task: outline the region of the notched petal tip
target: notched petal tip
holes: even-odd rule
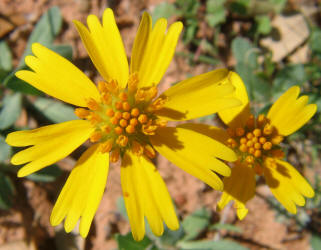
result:
[[[164,227],[162,226],[161,228],[156,231],[157,230],[154,230],[152,231],[154,235],[156,235],[158,237],[162,236],[164,232]]]
[[[167,224],[167,227],[171,230],[175,231],[179,229],[180,225],[178,221],[178,218],[174,223],[170,224]]]
[[[309,109],[311,115],[311,119],[317,111],[317,105],[315,104],[310,104],[306,107],[310,107],[310,111]]]
[[[182,31],[183,27],[183,23],[180,21],[173,23],[170,27],[170,29],[175,29],[177,33],[180,33]]]
[[[24,76],[27,74],[30,74],[28,73],[32,71],[26,70],[17,70],[19,71],[15,72],[15,76],[20,79],[24,81],[24,77],[25,78]]]
[[[237,211],[237,216],[239,220],[243,220],[246,216],[248,213],[248,209],[244,207],[242,208],[238,208]]]
[[[315,192],[311,187],[311,190],[308,190],[306,194],[305,192],[305,196],[308,198],[313,198],[315,196]]]
[[[74,20],[72,21],[75,26],[77,30],[84,28],[87,29],[84,24],[77,20]]]
[[[110,8],[106,8],[104,11],[103,16],[108,14],[109,15],[113,15],[114,16],[113,10]]]
[[[16,165],[20,165],[25,163],[27,162],[23,159],[25,158],[20,156],[24,154],[24,150],[23,150],[21,151],[20,151],[13,155],[10,161],[11,164]],[[21,171],[20,169],[19,171]]]
[[[58,220],[57,216],[54,216],[53,213],[51,213],[50,218],[49,220],[51,225],[54,226],[58,226],[61,222],[62,221]]]
[[[132,237],[133,235],[134,240],[138,242],[143,240],[144,238],[145,231],[144,234],[140,234],[134,233],[133,229],[132,231]]]
[[[222,181],[217,181],[216,186],[214,189],[218,191],[223,192],[224,188],[224,185]]]
[[[31,46],[31,49],[33,53],[33,54],[37,54],[38,51],[42,49],[47,49],[46,47],[41,44],[37,42],[35,44],[34,42]]]
[[[167,19],[165,18],[160,18],[156,21],[155,26],[158,25],[162,25],[167,26]]]
[[[25,57],[25,62],[28,66],[34,61],[32,60],[38,59],[36,57],[32,55],[29,55]]]
[[[84,239],[88,236],[89,230],[86,232],[82,232],[80,229],[80,233],[79,231],[81,237]]]
[[[145,18],[152,20],[152,18],[150,14],[146,11],[144,11],[142,15],[142,16],[141,20]]]
[[[227,160],[230,162],[235,162],[238,158],[236,154],[232,149],[230,153],[230,158]],[[231,173],[231,168],[230,171]]]
[[[90,24],[96,25],[97,24],[101,25],[101,24],[97,16],[93,14],[89,14],[91,15],[88,15],[87,20],[87,25],[90,26]]]
[[[17,177],[22,178],[28,175],[28,174],[23,167],[18,171],[17,176]]]
[[[295,85],[288,89],[289,93],[290,91],[293,92],[293,95],[298,96],[300,92],[300,87],[297,85]]]
[[[64,228],[67,234],[68,233],[69,233],[74,229],[74,225],[70,223],[66,223],[66,221],[65,219]]]
[[[221,212],[225,207],[231,200],[225,192],[223,192],[219,201],[216,206],[216,210],[217,212]]]
[[[5,141],[8,145],[13,146],[14,146],[14,134],[17,132],[11,132],[13,133],[9,133],[6,138]]]

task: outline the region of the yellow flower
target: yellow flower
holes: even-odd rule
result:
[[[292,87],[283,94],[272,106],[266,116],[262,114],[255,118],[250,112],[249,102],[245,86],[240,77],[235,73],[230,77],[231,81],[236,88],[235,92],[233,96],[239,99],[243,102],[242,106],[219,112],[221,119],[229,126],[228,130],[229,138],[226,143],[234,149],[238,156],[238,160],[233,165],[231,176],[224,178],[224,190],[218,205],[219,210],[223,209],[229,201],[234,200],[234,206],[237,211],[237,215],[239,219],[243,219],[249,210],[245,207],[245,203],[253,197],[255,193],[255,174],[263,176],[272,193],[279,202],[291,213],[296,213],[296,205],[300,206],[304,206],[305,202],[304,196],[310,198],[314,196],[314,191],[308,183],[299,173],[296,169],[287,162],[282,160],[284,155],[280,144],[285,137],[293,133],[304,125],[316,113],[316,104],[307,104],[308,100],[308,96],[302,96],[298,98],[300,91],[298,86]]]
[[[6,140],[8,144],[18,147],[29,147],[14,155],[10,161],[15,165],[27,164],[18,171],[18,177],[23,177],[63,159],[88,139],[94,144],[81,156],[62,190],[54,207],[50,220],[52,225],[59,225],[65,217],[65,230],[69,233],[80,219],[80,233],[84,238],[88,234],[89,228],[104,191],[110,162],[120,161],[121,169],[121,183],[126,207],[134,239],[141,240],[145,235],[144,217],[146,217],[154,234],[159,235],[163,234],[163,221],[171,230],[176,230],[179,226],[172,202],[164,182],[150,159],[154,157],[157,151],[184,170],[200,179],[215,189],[222,190],[223,184],[214,171],[224,176],[230,175],[230,168],[218,159],[232,161],[237,159],[234,151],[223,144],[198,133],[198,125],[188,124],[176,127],[167,127],[167,121],[189,120],[239,105],[239,100],[229,96],[235,89],[229,81],[229,72],[224,69],[214,71],[179,82],[158,97],[157,87],[172,58],[182,26],[180,22],[172,23],[166,34],[167,23],[166,19],[158,19],[153,28],[150,14],[144,13],[134,43],[129,68],[123,44],[111,9],[106,9],[103,15],[103,26],[95,15],[90,15],[87,20],[89,31],[81,22],[74,21],[78,31],[93,62],[105,81],[99,82],[97,88],[88,77],[67,60],[39,44],[32,44],[33,56],[26,56],[26,64],[34,71],[22,70],[17,72],[16,76],[49,95],[76,106],[75,113],[81,119],[43,127],[29,131],[20,131],[9,134]]]

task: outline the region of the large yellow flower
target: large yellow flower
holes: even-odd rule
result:
[[[243,102],[242,106],[219,112],[219,116],[229,127],[228,132],[230,137],[227,141],[228,145],[235,150],[238,156],[238,160],[233,165],[231,176],[224,178],[224,191],[218,205],[218,209],[223,209],[229,201],[234,200],[234,205],[237,211],[237,215],[239,219],[243,219],[249,210],[245,207],[245,203],[253,197],[255,193],[255,175],[262,175],[274,196],[290,213],[296,213],[296,205],[301,206],[305,204],[304,196],[310,198],[314,196],[314,191],[308,183],[292,165],[285,161],[283,161],[284,155],[280,144],[285,137],[293,133],[304,125],[316,113],[316,104],[307,104],[308,100],[307,96],[298,97],[301,89],[297,86],[292,87],[281,96],[271,107],[267,115],[260,114],[256,119],[250,112],[249,102],[245,86],[240,77],[235,72],[230,78],[237,91],[232,95],[238,98]]]
[[[189,120],[239,105],[239,101],[233,97],[228,97],[234,89],[229,80],[229,72],[223,69],[214,71],[179,82],[161,95],[157,95],[157,85],[160,81],[172,58],[182,26],[180,22],[172,23],[166,34],[167,23],[166,19],[159,19],[152,28],[151,16],[144,12],[133,47],[130,68],[128,64],[124,47],[111,9],[106,9],[103,15],[103,26],[95,15],[90,15],[87,21],[89,30],[81,23],[74,21],[78,31],[93,62],[105,81],[98,83],[98,88],[83,73],[67,60],[39,44],[33,44],[32,49],[34,56],[26,56],[26,64],[34,71],[24,70],[17,72],[16,76],[49,95],[79,107],[74,111],[81,119],[43,127],[29,131],[20,131],[9,134],[6,140],[8,144],[19,147],[32,146],[12,156],[11,163],[17,165],[28,163],[19,170],[18,176],[23,177],[54,163],[64,158],[89,138],[93,145],[81,156],[61,192],[55,205],[50,219],[52,225],[59,225],[65,217],[65,231],[70,232],[80,218],[80,233],[84,238],[88,233],[91,223],[104,191],[110,162],[121,161],[121,183],[126,207],[134,239],[141,240],[145,235],[144,217],[146,217],[154,234],[159,235],[163,234],[163,221],[171,229],[176,230],[179,225],[170,196],[162,179],[150,159],[155,156],[155,149],[184,170],[200,179],[215,189],[222,190],[223,184],[214,171],[224,176],[230,175],[230,168],[218,159],[232,161],[236,160],[236,155],[230,148],[197,132],[196,125],[190,124],[174,127],[167,127],[167,120]]]

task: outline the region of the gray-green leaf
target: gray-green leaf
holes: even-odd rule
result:
[[[214,27],[218,24],[225,22],[226,13],[224,5],[226,1],[227,0],[207,0],[206,5],[206,20],[208,24],[210,27]]]
[[[30,175],[29,175],[25,178],[38,182],[50,182],[55,181],[57,177],[58,177],[62,174],[62,170],[56,165],[52,165],[52,166],[47,167]]]
[[[14,94],[5,96],[4,101],[3,99],[3,104],[2,108],[0,112],[0,130],[3,130],[8,128],[13,125],[20,115],[21,111],[21,105],[22,99],[21,94],[17,93]]]
[[[1,41],[0,44],[0,70],[7,71],[11,71],[12,69],[12,55],[9,47],[5,41]]]
[[[230,224],[226,224],[216,223],[218,224],[211,225],[210,228],[212,230],[228,230],[226,231],[241,233],[242,231],[242,229],[234,225]]]
[[[116,234],[116,240],[118,244],[118,249],[121,250],[145,250],[151,243],[151,241],[146,237],[141,241],[138,242],[134,240],[131,233],[126,234],[128,235],[124,235]]]
[[[316,234],[312,234],[310,241],[310,243],[312,250],[321,250],[321,238],[320,236]]]
[[[9,88],[15,91],[21,92],[26,94],[37,95],[43,95],[43,93],[29,84],[24,81],[20,79],[15,76],[15,72],[13,72],[7,76],[4,81],[4,85]]]
[[[72,107],[65,104],[61,102],[53,100],[52,99],[39,97],[33,104],[35,108],[41,112],[45,117],[52,121],[56,123],[64,122],[66,121],[79,119],[78,118],[74,113],[74,109]]]
[[[14,193],[14,186],[12,183],[10,178],[2,173],[1,171],[0,174],[0,209],[4,209],[5,210],[9,209],[12,205],[12,197]]]
[[[40,43],[45,46],[49,46],[53,42],[55,38],[58,34],[61,28],[62,24],[62,19],[61,14],[59,8],[55,6],[51,8],[44,14],[36,25],[34,29],[29,38],[26,48],[22,57],[19,63],[18,68],[22,68],[25,67],[25,60],[24,62],[25,56],[32,54],[31,53],[31,45],[36,42]]]
[[[260,15],[262,16],[256,16],[255,19],[257,23],[258,27],[257,28],[257,32],[260,34],[266,35],[270,33],[272,29],[271,22],[269,16],[265,15]]]
[[[129,220],[128,217],[125,205],[124,199],[122,196],[118,198],[116,203],[117,209],[122,216],[128,221]]]
[[[10,157],[11,153],[11,147],[5,142],[5,138],[4,137],[0,135],[0,163],[5,161]]]
[[[209,211],[205,208],[203,208],[196,211],[190,215],[186,217],[182,223],[182,226],[186,234],[184,238],[184,240],[191,240],[196,238],[202,231],[208,227],[210,219],[211,216]]]
[[[272,88],[274,98],[276,99],[277,98],[289,88],[293,86],[293,85],[297,85],[301,86],[307,79],[306,72],[305,74],[304,66],[301,64],[294,64],[292,65],[288,65],[278,72],[273,83],[273,90]]]
[[[154,24],[156,21],[157,20],[161,18],[165,18],[167,19],[174,15],[177,11],[176,7],[172,4],[167,2],[163,2],[163,3],[158,4],[155,8],[152,14],[152,19]]]
[[[249,248],[244,247],[237,243],[229,240],[220,240],[218,241],[193,241],[185,242],[187,241],[179,242],[178,245],[181,249],[187,250],[190,249],[196,250],[194,249],[203,250],[232,250],[230,249],[237,250],[245,250]]]
[[[251,68],[253,69],[257,68],[258,65],[257,60],[257,50],[248,39],[237,37],[232,42],[232,51],[237,63],[243,63],[247,65]]]
[[[314,30],[313,28],[310,38],[310,42],[309,40],[310,47],[313,52],[321,53],[321,42],[320,44],[321,36],[321,30],[317,28],[315,28]]]
[[[72,47],[70,45],[66,45],[62,44],[64,45],[49,45],[48,48],[59,54],[65,58],[71,61],[72,60],[73,50],[72,52]]]

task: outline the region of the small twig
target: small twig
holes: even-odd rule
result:
[[[231,237],[239,241],[244,242],[257,246],[261,248],[263,248],[271,250],[280,250],[280,248],[273,247],[269,245],[267,245],[263,243],[258,242],[251,239],[245,238],[241,236],[232,235]]]
[[[203,40],[205,39],[202,39],[197,48],[194,55],[193,60],[195,62],[197,62],[198,61],[201,54],[202,54],[203,46]]]
[[[223,209],[221,217],[219,223],[221,224],[225,224],[226,220],[227,220],[228,214],[232,206],[232,202],[228,203],[226,207]],[[216,241],[220,240],[221,236],[221,233],[219,229],[215,234],[213,238],[213,241]]]

